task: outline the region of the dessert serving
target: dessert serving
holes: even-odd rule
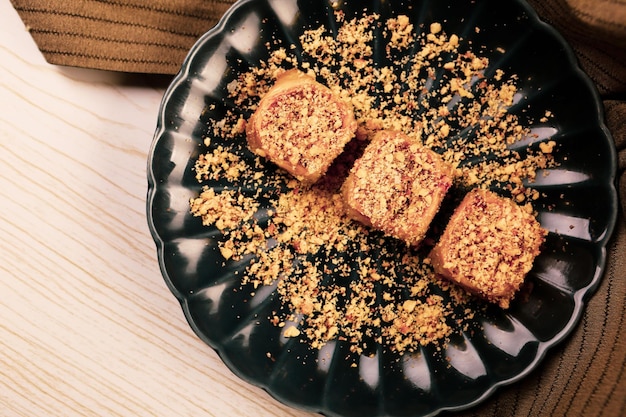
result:
[[[357,128],[352,109],[332,93],[332,91],[301,71],[291,70],[281,74],[272,87],[262,98],[255,112],[248,121],[246,128],[246,136],[250,149],[257,154],[268,159],[289,172],[300,180],[309,183],[316,182],[326,171],[335,158],[342,152],[346,143],[352,139]]]
[[[437,153],[423,146],[417,141],[400,132],[382,130],[376,133],[360,158],[356,160],[342,188],[342,195],[346,205],[348,215],[361,222],[405,242],[409,245],[418,246],[424,238],[432,220],[437,213],[444,197],[452,184],[453,170]]]
[[[426,7],[401,1],[277,2],[246,0],[238,3],[217,27],[198,42],[165,97],[149,167],[149,219],[164,276],[194,331],[243,379],[262,387],[284,403],[329,416],[354,417],[392,415],[423,416],[466,407],[484,399],[497,386],[515,381],[537,366],[545,352],[572,330],[600,276],[616,206],[609,139],[596,112],[598,103],[565,47],[522,1],[432,2]],[[463,250],[453,244],[463,228],[481,228],[502,253],[517,253],[509,224],[536,218],[542,229],[519,258],[472,258],[475,265],[463,265]],[[463,286],[457,272],[482,264],[485,271],[517,264],[514,273],[496,278],[512,287],[504,293],[494,287]],[[461,200],[487,192],[515,205],[498,215],[469,210]],[[492,206],[494,214],[506,205],[499,199]],[[543,240],[538,256],[533,244]]]
[[[305,31],[301,36],[303,64],[281,47],[274,50],[267,60],[229,83],[230,99],[235,106],[219,120],[210,120],[205,152],[200,154],[194,166],[196,180],[205,185],[197,197],[190,199],[190,212],[209,228],[216,228],[222,237],[217,244],[225,262],[242,262],[245,267],[238,276],[242,288],[274,288],[282,307],[267,318],[288,338],[294,338],[318,350],[335,340],[348,341],[351,353],[362,353],[374,341],[397,353],[413,352],[425,345],[445,347],[455,331],[463,331],[482,305],[467,308],[474,294],[507,308],[513,292],[472,285],[450,265],[455,256],[449,248],[462,249],[446,244],[460,232],[443,234],[444,243],[427,255],[447,221],[445,213],[453,210],[456,198],[447,198],[452,190],[457,197],[468,189],[486,189],[498,185],[516,199],[509,202],[533,217],[531,201],[540,195],[524,184],[535,180],[538,170],[552,165],[554,145],[519,154],[509,146],[529,136],[529,129],[505,110],[514,103],[516,78],[497,69],[489,79],[484,72],[489,60],[469,51],[460,52],[461,40],[456,34],[446,35],[441,24],[432,22],[420,38],[415,38],[413,23],[403,14],[383,21],[374,13],[346,21],[340,12],[335,16],[342,25],[335,39],[326,35],[323,27]],[[367,65],[373,54],[370,42],[375,28],[380,27],[389,41],[385,52],[390,66],[378,67]],[[492,278],[518,289],[533,259],[521,269],[516,266]],[[507,220],[508,213],[495,211],[496,204],[487,218],[473,217],[466,220],[480,226]],[[468,259],[482,275],[491,269],[493,259],[476,257]],[[256,159],[243,158],[236,145],[242,135]],[[437,67],[442,73],[438,89],[425,89]],[[451,221],[451,231],[466,210],[463,203]],[[456,136],[451,125],[472,133],[467,137]],[[510,236],[503,234],[496,239],[504,249]],[[223,179],[229,186],[212,187],[206,184]],[[422,47],[414,54],[403,53],[416,43]],[[212,135],[232,140],[215,144]],[[451,278],[444,285],[437,274]]]
[[[511,200],[486,190],[476,189],[467,194],[452,215],[442,236],[430,253],[430,258],[435,272],[479,296],[504,308],[508,308],[516,293],[520,288],[536,257],[539,253],[547,231],[542,228],[532,213],[528,212]]]

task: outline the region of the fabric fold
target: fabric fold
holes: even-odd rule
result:
[[[19,14],[47,61],[53,64],[127,72],[173,74],[178,71],[189,49],[202,34],[214,26],[234,1],[230,0],[180,0],[175,2],[160,0],[141,1],[135,0],[114,1],[92,0],[74,0],[70,2],[59,0],[11,0],[14,7]]]

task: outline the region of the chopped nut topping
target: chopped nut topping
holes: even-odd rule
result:
[[[499,186],[521,204],[540,197],[537,191],[525,186],[536,178],[538,170],[554,166],[555,147],[549,141],[519,154],[511,148],[515,143],[532,136],[528,122],[507,111],[519,100],[515,76],[497,68],[491,76],[485,73],[490,61],[456,34],[446,34],[445,23],[434,22],[424,30],[416,29],[407,16],[397,16],[382,22],[376,13],[349,20],[339,11],[336,35],[323,26],[304,31],[297,54],[277,40],[267,44],[272,55],[228,84],[229,105],[223,118],[209,121],[205,150],[195,165],[196,178],[202,184],[227,180],[227,189],[205,187],[197,198],[190,199],[190,212],[221,233],[219,249],[225,263],[246,262],[238,291],[249,290],[252,298],[258,287],[274,285],[283,307],[267,317],[287,337],[298,337],[316,349],[335,339],[350,342],[352,352],[365,355],[374,342],[400,354],[430,344],[443,347],[453,332],[466,330],[479,307],[466,290],[436,276],[431,259],[418,250],[381,235],[346,215],[340,187],[354,160],[343,161],[341,155],[316,185],[301,184],[269,169],[263,158],[277,154],[290,164],[310,164],[327,150],[327,129],[317,129],[323,139],[310,141],[306,154],[293,151],[281,140],[277,151],[270,146],[256,149],[258,158],[252,160],[241,157],[242,130],[251,128],[244,120],[258,109],[261,98],[266,96],[279,77],[295,67],[319,81],[339,100],[353,111],[357,127],[348,154],[355,154],[373,140],[380,131],[401,131],[412,142],[408,149],[392,149],[380,159],[399,168],[410,163],[428,166],[428,158],[419,157],[421,148],[439,154],[457,186],[485,189]],[[535,254],[496,239],[518,221],[503,214],[487,223],[477,218],[462,239],[484,238],[484,244],[500,244],[502,255],[513,262],[498,262],[489,258],[483,262],[499,277],[519,274]],[[338,128],[342,117],[324,104],[328,96],[304,89],[297,94],[283,97],[272,128],[288,125],[288,119],[301,118],[314,127],[323,117],[327,128]],[[373,165],[353,171],[356,179],[365,183],[373,178],[412,187],[404,189],[425,206],[438,203],[427,180],[416,185],[402,177],[410,171],[392,171]],[[375,202],[378,213],[406,211],[417,217],[420,212],[402,192]],[[378,29],[384,38],[384,61],[374,64],[373,38]],[[291,103],[301,99],[309,101],[311,111],[290,114]],[[310,132],[303,126],[283,132],[285,138],[295,133],[305,139]],[[447,268],[473,268],[454,258],[442,263]],[[270,203],[273,209],[259,214],[259,197]],[[259,189],[257,196],[244,195],[240,190]],[[528,204],[519,207],[531,217],[533,208]],[[541,119],[548,121],[552,114],[548,110]],[[526,241],[524,232],[515,239]]]
[[[292,325],[293,326],[285,327],[283,335],[288,338],[296,337],[300,335],[300,332],[297,327]]]
[[[546,231],[541,228],[534,216],[512,201],[489,191],[477,189],[467,194],[452,216],[440,240],[430,253],[431,261],[436,272],[490,301],[497,303],[503,308],[508,308],[509,304],[522,284],[526,275],[530,270],[543,242]]]

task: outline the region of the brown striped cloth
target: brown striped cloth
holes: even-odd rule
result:
[[[53,64],[129,72],[172,74],[178,71],[187,53],[198,37],[213,26],[234,1],[229,0],[16,0],[11,1],[47,61]]]
[[[589,302],[580,324],[564,343],[551,350],[540,366],[522,381],[500,389],[484,403],[456,415],[467,417],[474,416],[596,416],[614,417],[626,416],[626,220],[624,216],[626,199],[626,0],[529,0],[542,19],[551,24],[571,43],[582,67],[596,84],[605,104],[606,120],[619,152],[619,184],[621,207],[615,233],[608,248],[608,264],[600,286]],[[168,74],[176,74],[190,48],[200,35],[213,26],[235,0],[11,0],[46,59],[53,64],[129,72]]]

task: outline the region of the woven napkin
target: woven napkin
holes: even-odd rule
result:
[[[572,46],[582,67],[596,84],[604,102],[607,124],[614,138],[619,154],[619,182],[621,209],[614,235],[609,245],[606,271],[597,292],[590,300],[579,325],[565,342],[550,350],[540,366],[520,382],[501,388],[487,401],[457,415],[464,416],[626,416],[626,294],[626,222],[624,215],[626,204],[626,39],[626,0],[529,0],[541,18],[559,30]],[[189,49],[202,34],[214,25],[235,0],[11,0],[47,61],[54,64],[130,72],[173,74],[178,71]]]

